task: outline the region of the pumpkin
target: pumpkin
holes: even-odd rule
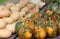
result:
[[[46,33],[42,27],[38,26],[37,28],[37,25],[34,29],[34,37],[37,39],[44,39],[46,37]]]
[[[19,12],[14,12],[10,15],[10,19],[11,18],[15,21],[19,20],[20,17]]]
[[[6,27],[6,22],[2,19],[0,19],[0,29],[2,29]]]
[[[34,13],[36,14],[31,15],[31,18],[37,20],[39,19],[37,18],[40,18],[42,14],[38,13]]]
[[[30,26],[34,24],[30,23],[30,20],[28,23],[28,20],[23,20],[25,21],[17,22],[15,27],[17,35],[18,34],[19,35],[21,39],[31,39],[32,37],[32,28]]]
[[[52,37],[50,38],[55,37],[57,36],[57,26],[54,24],[50,22],[49,23],[47,27],[46,25],[46,30],[48,37]]]
[[[11,8],[10,6],[10,10],[13,12],[17,12],[20,11],[20,7],[19,7],[15,5],[14,4]]]
[[[18,34],[20,29],[24,24],[23,22],[17,22],[15,28],[17,34]]]
[[[9,38],[11,36],[12,32],[7,29],[0,29],[0,38]]]
[[[46,12],[49,16],[50,15],[53,13],[51,10],[47,10]]]
[[[7,17],[12,13],[8,10],[10,9],[5,8],[2,4],[0,7],[0,17]]]
[[[28,18],[24,20],[24,22],[26,26],[25,27],[33,29],[34,27],[34,23],[32,19],[30,18]]]
[[[32,32],[30,28],[20,28],[19,33],[20,38],[23,39],[31,39],[32,37]]]
[[[15,33],[15,26],[16,22],[13,22],[15,23],[9,24],[6,25],[6,29],[12,32],[13,33]]]

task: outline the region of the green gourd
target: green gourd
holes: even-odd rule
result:
[[[18,34],[21,27],[23,27],[24,23],[22,22],[17,22],[15,28],[17,34]]]

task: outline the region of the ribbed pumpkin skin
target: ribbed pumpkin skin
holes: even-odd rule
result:
[[[23,22],[17,22],[15,28],[17,34],[18,34],[21,27],[23,27]]]
[[[38,26],[37,25],[34,29],[34,37],[37,39],[45,39],[46,35],[46,33],[42,27]]]
[[[51,38],[53,38],[57,36],[57,30],[59,35],[60,34],[60,21],[59,20],[60,20],[60,13],[59,12],[55,12],[55,10],[52,8],[52,10],[49,9],[45,13],[35,13],[33,15],[31,15],[32,16],[23,20],[22,22],[19,22],[16,24],[16,32],[20,36],[21,39],[31,39],[33,37],[37,39],[44,39],[46,37],[46,35]],[[52,11],[52,10],[54,10]],[[27,35],[29,35],[27,36]],[[59,19],[59,20],[58,20]]]
[[[46,30],[48,37],[52,38],[57,36],[57,27],[55,26],[53,27],[47,26]]]
[[[30,27],[26,25],[26,22],[25,24],[22,20],[21,22],[16,23],[15,30],[16,28],[16,32],[20,37],[22,39],[31,39],[32,37],[32,31]]]
[[[32,19],[31,18],[27,18],[22,22],[24,22],[26,26],[25,27],[33,29],[34,27],[34,23]]]
[[[46,12],[48,16],[48,24],[46,27],[47,36],[51,38],[53,38],[57,36],[57,31],[59,31],[59,28],[57,27],[58,23],[59,11],[58,13],[59,9],[58,4],[56,0],[52,0],[54,1],[50,3],[52,4],[49,5],[49,8]],[[52,13],[52,14],[51,15],[51,13]],[[48,14],[49,14],[50,15],[48,15]]]
[[[46,30],[48,37],[53,38],[57,36],[57,26],[55,22],[55,21],[50,19],[48,22],[48,25],[46,26]]]
[[[31,39],[32,37],[32,32],[30,28],[21,28],[19,31],[19,35],[21,39]]]

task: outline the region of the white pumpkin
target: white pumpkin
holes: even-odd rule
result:
[[[19,15],[21,16],[19,17],[22,17],[27,13],[24,11],[20,11]]]
[[[0,29],[5,28],[6,24],[4,20],[2,19],[0,19]]]
[[[8,3],[4,6],[8,9],[9,9],[15,4],[13,3]]]
[[[3,18],[6,23],[9,24],[13,23],[13,19],[9,17],[5,18]]]
[[[6,29],[0,29],[0,38],[6,38],[10,37],[12,33],[10,33],[12,32]]]
[[[15,24],[17,23],[12,23],[14,24],[8,24],[6,25],[6,29],[10,30],[12,33],[15,33]]]
[[[29,11],[28,7],[25,7],[20,10],[23,11],[28,12]]]
[[[26,4],[27,5],[29,2],[29,0],[20,0],[20,2],[18,3],[22,9],[23,6],[24,8]]]
[[[17,21],[20,17],[19,12],[13,12],[10,17],[15,21]]]
[[[34,8],[35,4],[31,3],[28,3],[27,6],[29,10],[33,8]]]
[[[8,17],[10,15],[10,11],[6,8],[4,6],[0,6],[0,17]]]
[[[13,12],[18,12],[20,9],[21,8],[15,5],[14,5],[9,9]]]

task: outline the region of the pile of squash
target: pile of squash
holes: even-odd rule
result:
[[[60,35],[60,5],[57,6],[57,2],[55,0],[54,3],[52,3],[53,5],[50,5],[49,8],[46,11],[40,11],[40,12],[35,13],[30,16],[30,17],[27,17],[27,18],[19,20],[21,21],[16,23],[15,29],[16,29],[16,33],[20,36],[21,39],[32,39],[32,38],[35,38],[35,39],[45,39],[46,37],[49,37],[49,38],[54,38],[54,37],[57,37],[57,35]],[[53,5],[55,5],[53,6]],[[59,7],[58,7],[59,6]]]
[[[15,34],[15,27],[16,23],[20,21],[21,18],[25,19],[25,18],[29,17],[33,14],[39,11],[39,8],[42,8],[45,4],[45,2],[40,1],[36,1],[36,3],[38,3],[38,6],[37,4],[36,5],[34,1],[36,0],[21,0],[16,4],[12,3],[8,3],[4,5],[0,5],[0,38],[8,38],[13,34]],[[18,24],[20,23],[16,24],[19,25],[18,27],[17,25],[17,33],[20,28],[20,25],[22,23]],[[32,31],[29,29],[24,29],[23,27],[24,30],[27,30],[30,31],[28,30]],[[26,33],[27,34],[28,33],[29,36],[29,32]],[[31,35],[32,37],[32,33],[30,33]],[[18,0],[16,0],[16,1],[17,1]],[[41,2],[41,3],[40,4],[40,2]],[[44,4],[41,4],[42,3]],[[22,29],[23,28],[21,28],[21,29]],[[21,33],[21,32],[20,31],[20,33]]]
[[[0,38],[9,38],[14,32],[15,34],[15,25],[20,19],[21,18],[28,17],[30,16],[27,16],[39,11],[39,8],[36,4],[32,3],[28,0],[20,0],[19,3],[16,4],[12,3],[8,3],[4,5],[0,5]],[[34,12],[34,11],[35,11],[36,12]]]
[[[43,39],[47,36],[53,38],[51,37],[56,37],[57,35],[57,31],[59,35],[60,33],[60,16],[57,14],[53,16],[49,16],[49,18],[44,18],[46,17],[42,15],[44,14],[38,13],[33,14],[31,17],[24,19],[24,20],[19,22],[16,24],[16,28],[14,29],[16,29],[16,33],[20,36],[21,39],[31,39],[33,37],[37,39],[40,39],[38,38]],[[47,12],[49,11],[51,10],[47,10]],[[52,13],[52,15],[53,15],[53,14]],[[57,18],[56,19],[56,17],[57,17]]]

